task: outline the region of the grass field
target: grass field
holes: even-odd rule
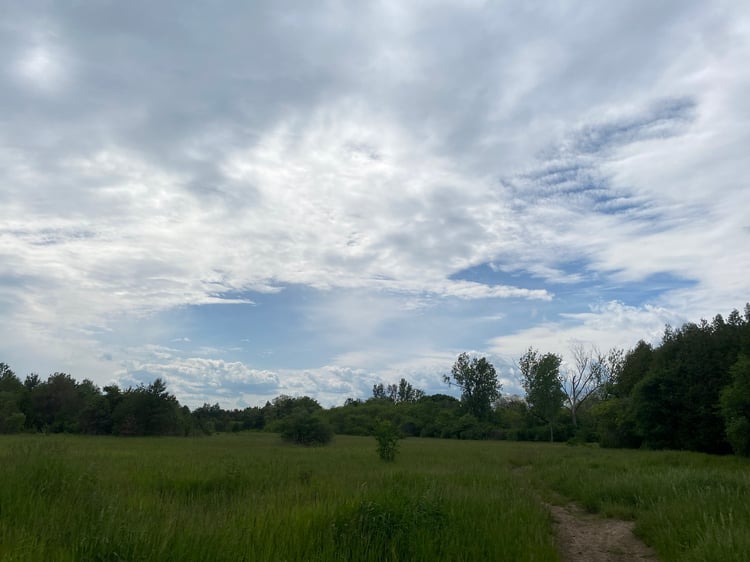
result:
[[[550,519],[539,498],[560,502],[575,500],[593,511],[637,521],[636,531],[667,561],[745,561],[750,550],[750,463],[741,459],[672,452],[612,451],[559,445],[412,439],[403,441],[396,462],[388,465],[377,458],[374,439],[340,436],[327,448],[301,448],[284,444],[273,434],[248,433],[197,439],[161,438],[137,439],[61,436],[7,436],[0,439],[0,560],[183,560],[431,560],[557,560]]]

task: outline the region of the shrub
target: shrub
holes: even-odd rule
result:
[[[320,445],[328,444],[333,439],[333,431],[330,425],[326,422],[318,415],[305,412],[298,412],[282,420],[280,424],[280,432],[283,440],[305,446]]]
[[[401,437],[399,430],[391,421],[385,420],[378,420],[375,425],[374,429],[374,433],[377,444],[377,451],[380,458],[387,462],[394,462],[398,446],[398,442]]]
[[[350,507],[341,510],[331,527],[333,531],[337,552],[341,553],[342,559],[355,560],[366,558],[371,552],[383,553],[383,559],[394,560],[424,560],[425,544],[434,545],[433,537],[445,531],[448,519],[442,500],[430,493],[415,497],[413,491],[399,490],[381,493],[376,496],[363,498]]]

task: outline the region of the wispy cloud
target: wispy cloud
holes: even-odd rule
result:
[[[747,301],[750,254],[748,167],[749,9],[743,2],[628,3],[604,6],[569,3],[541,6],[478,3],[338,5],[219,4],[195,9],[176,3],[136,4],[10,5],[0,27],[0,109],[0,356],[20,370],[65,370],[103,382],[165,376],[184,399],[199,403],[201,393],[249,403],[275,391],[334,397],[366,392],[371,381],[410,373],[429,389],[458,350],[477,349],[505,361],[530,345],[557,347],[572,338],[612,344],[650,336],[665,322],[724,312]],[[148,345],[172,349],[166,357],[143,354]]]

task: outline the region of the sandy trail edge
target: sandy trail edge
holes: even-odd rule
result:
[[[563,507],[549,504],[545,504],[553,517],[556,542],[562,562],[603,562],[658,561],[655,552],[633,534],[634,523],[615,519],[604,518],[587,512],[573,503]]]

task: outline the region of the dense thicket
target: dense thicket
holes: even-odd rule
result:
[[[0,434],[25,431],[106,434],[129,436],[206,434],[247,430],[266,430],[280,433],[291,441],[304,444],[325,443],[332,434],[372,435],[377,423],[389,421],[405,436],[474,439],[554,440],[597,441],[605,446],[664,448],[750,455],[750,303],[741,315],[736,309],[725,319],[719,314],[711,322],[689,323],[677,329],[667,326],[661,342],[655,346],[642,341],[626,353],[613,349],[607,355],[577,347],[573,371],[563,373],[559,354],[530,349],[519,361],[526,398],[500,396],[495,369],[483,358],[471,358],[461,353],[452,372],[453,384],[461,383],[461,400],[444,394],[427,395],[404,379],[395,384],[376,384],[369,399],[349,398],[342,406],[324,409],[311,397],[280,396],[260,407],[230,410],[207,404],[192,411],[180,405],[161,379],[124,390],[115,385],[100,388],[89,380],[78,382],[66,373],[52,373],[45,382],[33,373],[22,382],[6,364],[0,362]],[[575,377],[589,385],[575,387]]]
[[[600,439],[605,445],[620,446],[680,449],[717,453],[735,451],[744,455],[740,437],[743,427],[750,427],[750,395],[747,381],[747,359],[750,355],[750,305],[746,305],[744,319],[737,310],[732,311],[726,321],[718,314],[712,322],[688,323],[678,329],[666,328],[660,345],[653,347],[642,341],[626,354],[622,368],[609,385],[609,396],[593,409],[592,421],[596,423]]]
[[[30,374],[23,383],[6,364],[0,362],[0,433],[11,433],[26,431],[60,433],[108,434],[128,436],[169,435],[187,435],[195,430],[195,423],[188,408],[180,406],[176,398],[167,392],[165,383],[157,378],[152,384],[128,388],[124,392],[117,385],[107,386],[102,390],[90,380],[79,382],[66,373],[54,373],[43,382],[37,374]]]

